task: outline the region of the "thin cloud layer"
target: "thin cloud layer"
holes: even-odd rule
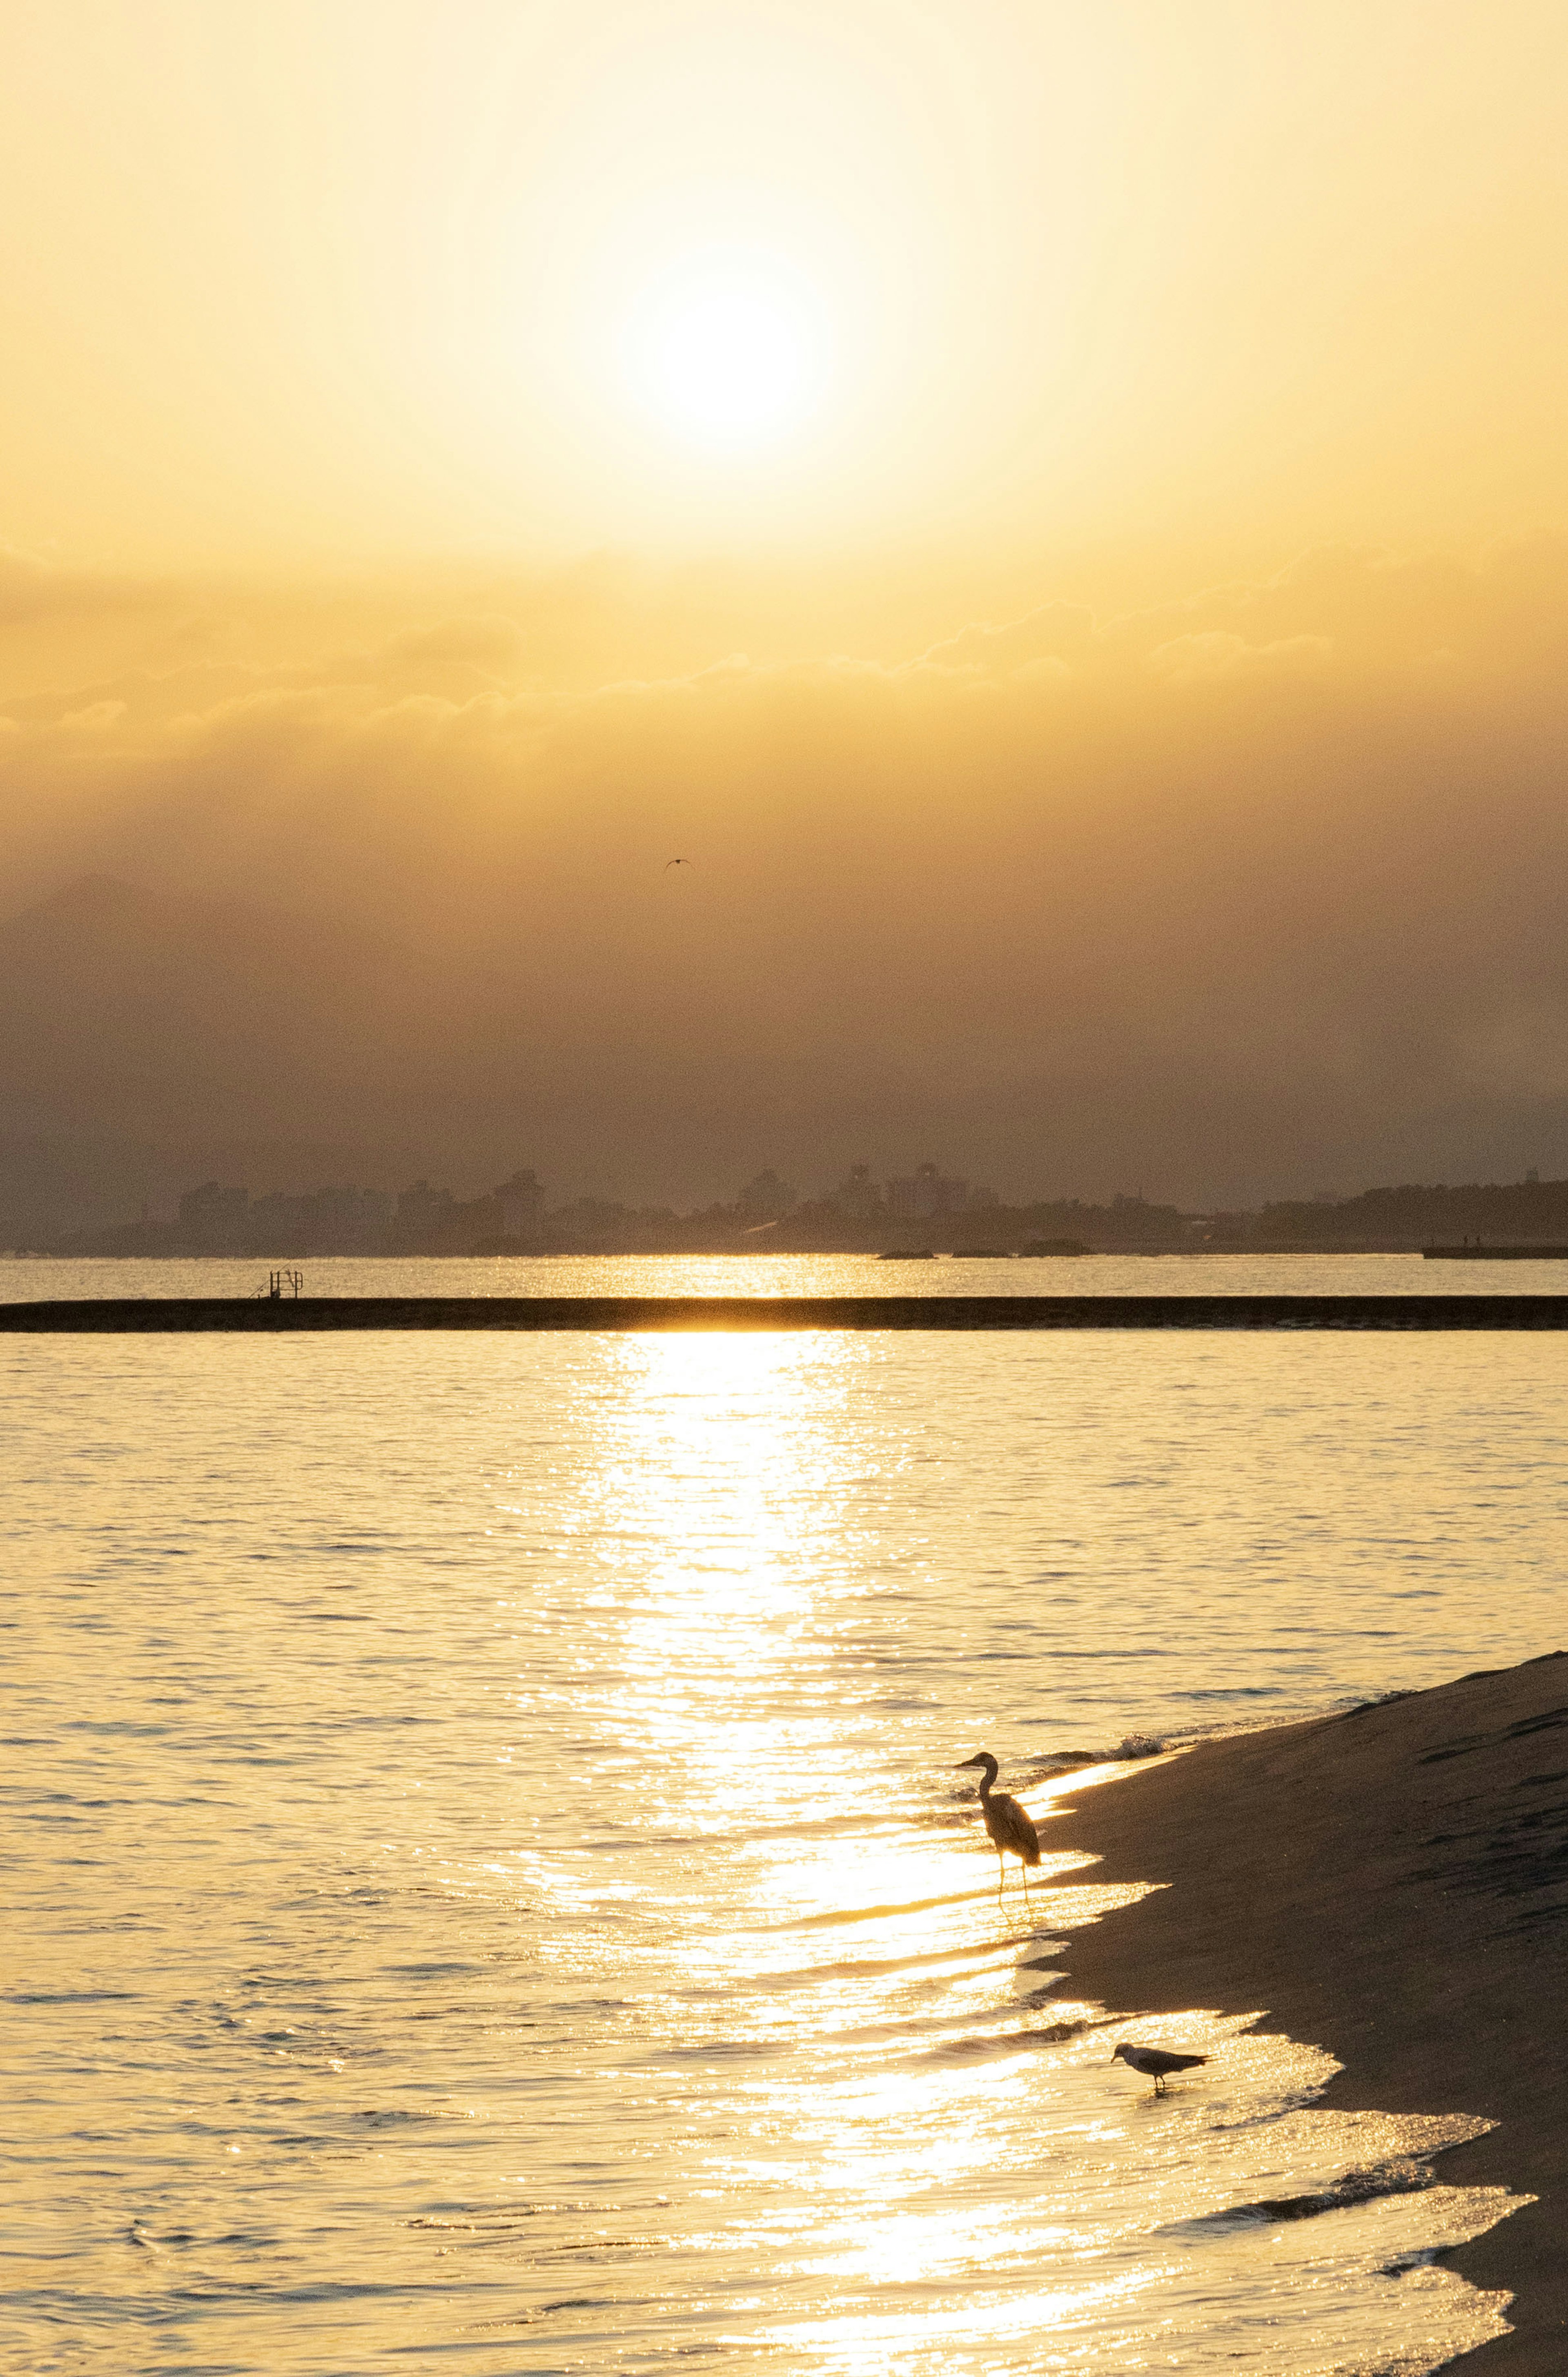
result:
[[[94,871],[175,897],[284,910],[331,946],[391,938],[426,1033],[401,999],[353,1016],[353,1057],[300,1095],[354,1103],[365,1133],[472,1151],[532,1148],[563,1182],[604,1176],[634,1194],[701,1195],[755,1155],[812,1177],[858,1154],[897,1162],[928,1151],[1011,1192],[1147,1186],[1201,1200],[1403,1176],[1568,1165],[1568,967],[1563,961],[1562,663],[1568,655],[1568,547],[1543,542],[1471,566],[1316,552],[1280,577],[1104,622],[1064,603],[966,627],[902,659],[717,657],[677,674],[616,675],[588,689],[544,662],[528,590],[356,638],[293,615],[274,591],[264,625],[208,590],[193,632],[188,589],[147,598],[166,615],[135,663],[12,699],[0,720],[12,910]],[[78,1051],[60,1047],[53,1117],[64,1128],[125,1126]],[[216,1095],[197,1060],[171,1046],[161,1111],[190,1129]],[[669,587],[649,591],[648,649],[671,639]],[[605,657],[635,648],[620,591]],[[245,1128],[245,1098],[225,1086],[225,1128]],[[301,1116],[302,1129],[336,1131],[341,1114]]]

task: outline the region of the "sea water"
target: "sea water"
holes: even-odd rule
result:
[[[1463,2101],[1415,2120],[1315,2110],[1331,2047],[1196,2006],[1157,2030],[1211,2059],[1160,2099],[1109,2055],[1139,2011],[1075,1998],[1061,1943],[1116,1901],[1049,1814],[1096,1784],[1050,1766],[1312,1712],[1558,1648],[1568,1338],[1084,1334],[32,1338],[0,1339],[6,1788],[2,2365],[8,2372],[336,2377],[417,2369],[497,2377],[701,2369],[909,2377],[1058,2371],[1425,2371],[1499,2329],[1507,2313],[1431,2258],[1506,2213],[1506,2194],[1446,2185],[1440,2148],[1477,2127]],[[1029,1896],[998,1878],[959,1761],[986,1747],[1041,1821],[1047,1857]],[[845,1286],[844,1264],[592,1266],[592,1285],[641,1292]],[[9,1264],[12,1295],[200,1291],[221,1266]],[[321,1288],[571,1287],[551,1265],[310,1266]]]

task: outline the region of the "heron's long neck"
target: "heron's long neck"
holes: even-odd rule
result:
[[[983,1771],[979,1789],[979,1795],[983,1804],[987,1802],[999,1771],[995,1764],[990,1764]]]

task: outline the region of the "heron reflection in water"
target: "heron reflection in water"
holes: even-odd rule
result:
[[[980,1803],[986,1829],[999,1854],[999,1899],[1001,1895],[1005,1875],[1005,1855],[1011,1853],[1021,1858],[1025,1901],[1028,1897],[1027,1869],[1040,1864],[1040,1846],[1035,1823],[1022,1806],[1011,1796],[993,1789],[999,1771],[998,1762],[989,1752],[983,1752],[960,1763],[955,1772],[976,1767],[985,1770],[979,1787]]]

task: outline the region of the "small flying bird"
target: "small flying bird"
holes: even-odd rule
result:
[[[665,863],[664,871],[669,871],[669,867],[679,866],[689,866],[693,863],[688,859],[682,857],[676,857]]]
[[[985,1770],[979,1788],[980,1802],[986,1829],[999,1854],[999,1898],[1001,1893],[1005,1871],[1005,1853],[1016,1854],[1022,1861],[1024,1893],[1027,1901],[1027,1869],[1040,1864],[1040,1847],[1035,1825],[1023,1807],[1010,1795],[993,1790],[999,1770],[998,1762],[987,1751],[959,1763],[954,1772],[977,1767]]]
[[[1204,2055],[1178,2052],[1123,2041],[1115,2049],[1111,2060],[1122,2060],[1133,2070],[1154,2080],[1155,2096],[1166,2094],[1166,2081],[1172,2072],[1206,2064],[1208,2058]]]

